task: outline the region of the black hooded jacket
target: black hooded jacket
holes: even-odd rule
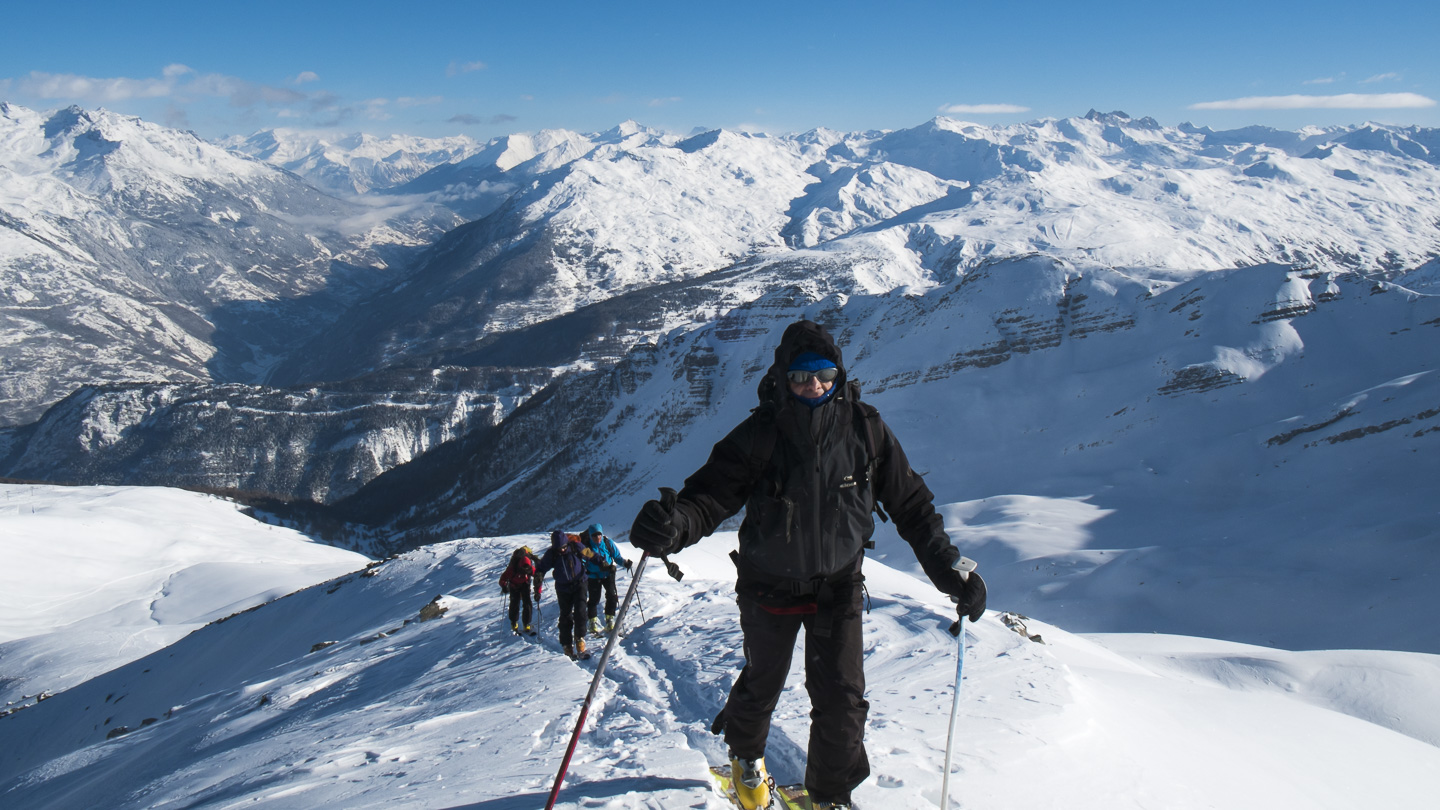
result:
[[[834,583],[858,577],[863,553],[874,530],[873,510],[877,501],[894,520],[899,534],[910,544],[927,575],[941,590],[950,593],[958,583],[948,568],[960,555],[949,539],[922,478],[913,471],[897,440],[873,408],[858,402],[859,386],[847,380],[840,350],[826,330],[811,321],[800,321],[787,328],[775,353],[775,361],[758,385],[760,404],[749,417],[715,445],[707,462],[686,481],[677,501],[682,547],[695,543],[744,506],[747,512],[739,531],[738,590],[775,605],[811,600],[815,582]],[[794,357],[812,351],[832,360],[840,371],[831,400],[813,409],[790,394],[785,375]]]

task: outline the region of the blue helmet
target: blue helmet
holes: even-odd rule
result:
[[[587,528],[587,533],[598,536],[603,534],[603,529],[600,523],[593,523]]]

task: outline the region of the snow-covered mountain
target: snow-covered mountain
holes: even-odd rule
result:
[[[335,135],[280,128],[259,131],[249,136],[237,136],[221,140],[219,144],[230,150],[259,159],[292,172],[326,193],[344,197],[391,189],[411,181],[437,166],[464,160],[484,148],[482,144],[464,135],[441,138],[426,138],[396,135],[382,138],[366,134]]]
[[[435,206],[344,202],[320,193],[288,173],[213,146],[192,135],[106,112],[74,108],[46,113],[0,103],[0,335],[0,425],[22,423],[86,383],[144,379],[179,381],[259,381],[281,355],[319,330],[348,305],[382,284],[389,268],[457,222],[452,214]]]
[[[162,648],[143,644],[121,650],[115,667],[38,702],[27,692],[0,721],[0,801],[15,808],[327,807],[532,808],[545,804],[594,669],[565,659],[553,635],[553,598],[545,596],[541,636],[525,640],[509,634],[495,582],[512,548],[544,539],[526,535],[445,543],[371,565],[233,616],[222,608],[240,580],[225,548],[175,539],[170,549],[190,560],[155,604],[157,617],[223,617]],[[996,591],[991,614],[968,628],[950,807],[1268,809],[1428,808],[1440,784],[1440,655],[1350,649],[1300,652],[1167,634],[1073,634],[1045,620],[1000,613],[1013,595]],[[556,807],[728,809],[710,786],[706,767],[724,761],[724,744],[708,730],[743,659],[727,556],[736,536],[725,532],[675,557],[687,575],[678,583],[649,566],[599,689]],[[865,619],[870,710],[866,741],[874,775],[855,793],[858,807],[928,810],[938,805],[957,644],[944,629],[954,613],[931,587],[881,562],[866,567],[870,607]],[[61,554],[90,548],[60,526],[97,529],[135,512],[209,536],[221,525],[238,547],[265,541],[270,563],[250,569],[256,585],[308,549],[258,524],[238,537],[220,509],[178,492],[0,487],[0,532],[14,528],[48,550],[0,570],[0,592],[67,577]],[[766,762],[782,783],[802,778],[809,709],[798,656],[775,716]],[[155,596],[146,578],[119,578],[88,606],[120,636],[145,625],[143,605]],[[43,680],[82,656],[81,633],[58,626],[49,632],[50,654],[29,671]],[[1027,535],[1038,542],[1067,525],[1065,501],[1033,502]],[[1362,636],[1370,621],[1364,612],[1335,611],[1323,617],[1335,642]],[[1344,575],[1349,559],[1316,554],[1307,575]],[[92,574],[138,571],[131,561],[99,557]],[[1296,577],[1278,575],[1264,597],[1284,604]],[[1225,578],[1224,562],[1201,560],[1188,576]],[[1133,613],[1148,610],[1145,597],[1120,595],[1116,605]],[[12,626],[16,607],[0,603],[0,626]],[[25,636],[0,647],[7,654],[38,642]],[[1057,618],[1090,620],[1080,606]],[[1275,563],[1260,547],[1256,563]]]
[[[455,230],[420,259],[407,279],[348,312],[337,327],[347,336],[343,349],[319,339],[276,371],[284,382],[352,376],[386,362],[444,363],[482,347],[495,335],[550,319],[625,293],[689,281],[745,263],[807,264],[809,274],[852,273],[866,292],[935,288],[993,260],[1040,254],[1083,268],[1114,268],[1141,273],[1227,269],[1276,262],[1387,276],[1416,268],[1440,253],[1440,233],[1434,226],[1440,165],[1434,131],[1372,127],[1287,133],[1263,130],[1222,133],[1094,112],[1089,117],[989,128],[941,118],[907,131],[849,134],[822,131],[770,138],[718,130],[677,142],[637,128],[611,133],[608,142],[571,137],[533,159],[555,167],[532,179],[528,173],[493,214]],[[506,162],[486,158],[492,171],[474,185],[492,187],[527,164],[500,171]],[[710,320],[683,315],[663,321],[668,326]]]

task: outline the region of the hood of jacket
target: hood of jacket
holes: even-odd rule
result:
[[[761,403],[772,402],[778,406],[783,406],[794,399],[790,395],[786,374],[795,357],[805,352],[814,352],[832,361],[840,372],[835,382],[835,387],[843,391],[847,378],[841,351],[831,335],[823,326],[808,320],[800,320],[787,327],[775,351],[773,364],[758,383],[757,394]]]

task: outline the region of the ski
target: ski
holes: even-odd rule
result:
[[[810,810],[811,804],[806,790],[802,784],[780,786],[775,790],[785,810]]]

